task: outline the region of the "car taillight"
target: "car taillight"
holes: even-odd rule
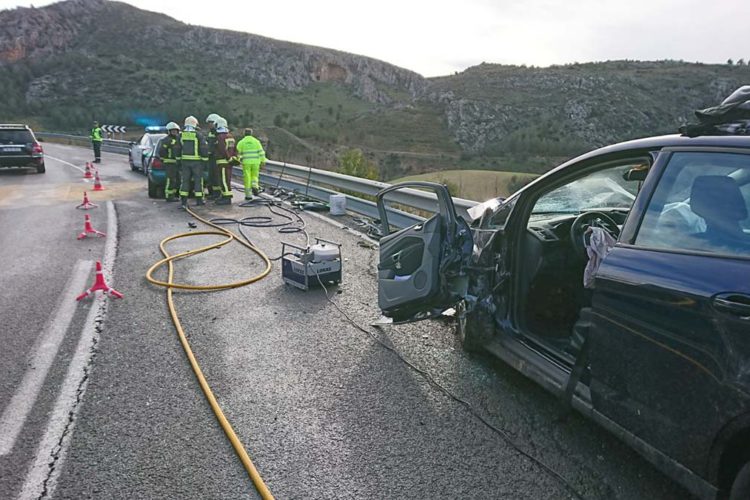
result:
[[[32,153],[37,154],[43,154],[43,150],[41,145],[38,143],[33,143],[32,146]]]
[[[154,169],[161,169],[163,168],[163,164],[161,159],[159,158],[153,158],[151,167]]]

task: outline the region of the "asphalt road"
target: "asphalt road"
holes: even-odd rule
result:
[[[222,407],[271,491],[278,498],[576,498],[598,499],[687,498],[687,493],[602,429],[576,414],[560,422],[558,401],[531,382],[493,358],[463,354],[447,319],[378,330],[367,326],[377,318],[375,270],[377,250],[360,245],[360,236],[304,213],[309,234],[343,243],[345,283],[330,292],[331,299],[370,334],[351,326],[321,291],[303,292],[283,285],[277,264],[267,279],[243,288],[211,293],[176,293],[177,309],[197,358]],[[86,389],[75,406],[64,451],[54,464],[47,491],[54,498],[257,498],[251,483],[214,418],[189,367],[166,309],[165,291],[149,284],[143,275],[160,256],[158,241],[175,233],[189,231],[190,217],[172,204],[147,199],[144,177],[129,170],[124,158],[105,154],[101,172],[107,191],[94,195],[94,202],[113,199],[118,223],[117,255],[114,267],[114,285],[126,298],[109,303],[106,319],[91,356]],[[103,240],[74,241],[83,214],[75,209],[83,183],[76,169],[48,160],[45,177],[0,171],[0,239],[8,265],[0,271],[2,332],[0,409],[5,408],[22,380],[29,358],[79,260],[94,261],[103,251]],[[78,307],[13,452],[0,458],[0,497],[18,497],[35,452],[79,332],[84,327],[87,304]],[[201,284],[227,282],[254,275],[262,269],[259,259],[238,244],[177,262],[177,281]],[[272,229],[247,228],[247,237],[273,257],[280,254],[280,242],[304,243],[300,234],[281,235]],[[372,338],[376,336],[471,406],[502,433],[494,431]],[[91,154],[79,148],[46,144],[46,153],[81,167]],[[236,206],[198,209],[209,217],[269,215],[263,207],[243,208]],[[173,251],[200,246],[211,237],[198,237],[171,244]],[[104,225],[105,213],[101,206],[98,215]]]

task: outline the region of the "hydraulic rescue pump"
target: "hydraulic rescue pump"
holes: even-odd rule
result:
[[[342,280],[342,269],[341,248],[340,244],[318,238],[316,238],[316,244],[305,248],[282,242],[282,277],[285,283],[306,291],[314,286],[339,284]]]

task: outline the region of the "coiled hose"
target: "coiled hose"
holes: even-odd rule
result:
[[[246,451],[244,446],[235,433],[231,425],[225,416],[205,378],[188,342],[175,308],[173,300],[173,289],[204,291],[212,291],[223,290],[241,287],[259,281],[268,275],[271,269],[271,263],[267,255],[248,240],[244,241],[228,230],[200,217],[189,209],[188,213],[201,222],[216,229],[216,231],[204,231],[181,233],[163,239],[160,243],[160,250],[165,257],[154,264],[146,273],[146,280],[155,285],[166,287],[168,308],[182,345],[203,391],[218,421],[231,443],[261,497],[265,500],[270,500],[274,498],[258,472]],[[202,285],[194,285],[174,283],[174,261],[182,259],[224,246],[232,241],[236,241],[258,255],[266,263],[266,268],[260,274],[248,279],[224,284]],[[167,243],[178,239],[200,235],[223,236],[225,240],[174,255],[170,255],[166,248]],[[154,278],[153,273],[164,265],[168,266],[168,276],[167,281],[161,281]]]

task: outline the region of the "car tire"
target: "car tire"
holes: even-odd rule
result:
[[[148,197],[151,198],[158,198],[158,187],[160,187],[153,182],[152,182],[151,178],[148,178]]]
[[[131,156],[129,154],[129,164],[132,171],[134,171],[138,170],[135,165],[133,161]]]
[[[36,171],[38,174],[42,174],[46,172],[46,168],[44,163],[42,163],[36,167]]]
[[[734,480],[729,496],[729,500],[745,500],[750,498],[750,461],[741,467]]]
[[[481,312],[476,308],[470,312],[466,311],[467,307],[466,302],[463,300],[456,305],[456,331],[459,339],[464,350],[468,352],[480,352],[491,339],[494,333],[494,322],[488,314]]]

